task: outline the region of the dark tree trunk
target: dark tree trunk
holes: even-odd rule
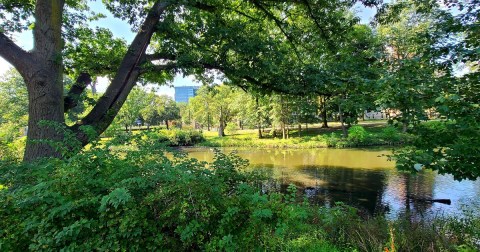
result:
[[[322,126],[320,127],[324,128],[328,128],[327,112],[326,105],[326,98],[324,97],[322,101]]]
[[[224,116],[222,108],[220,108],[220,115],[218,131],[218,136],[220,137],[224,137],[225,135],[224,130],[225,124],[224,120]]]
[[[223,137],[225,136],[224,129],[224,125],[225,124],[221,123],[219,125],[218,131],[218,135],[219,137]]]
[[[259,107],[258,97],[256,97],[255,102],[256,102],[255,106],[256,106],[257,125],[258,129],[258,138],[261,139],[263,138],[261,126],[261,118],[260,114]]]
[[[63,46],[63,41],[61,37],[61,31],[62,17],[64,1],[60,0],[45,1],[39,0],[36,5],[35,12],[34,44],[35,46],[31,53],[31,57],[33,62],[30,69],[18,69],[22,75],[27,85],[29,105],[29,112],[27,142],[24,157],[24,161],[32,161],[39,158],[46,157],[61,157],[61,151],[44,142],[37,142],[40,140],[59,142],[63,141],[63,134],[56,128],[64,126],[63,72],[63,67],[61,58]],[[38,125],[42,121],[46,121],[50,125]]]
[[[165,120],[166,129],[169,130],[169,127],[168,120]]]
[[[343,113],[341,109],[341,107],[339,104],[338,108],[339,106],[339,116],[341,124],[342,131],[343,133],[343,137],[346,138],[348,137],[348,132],[344,123]]]

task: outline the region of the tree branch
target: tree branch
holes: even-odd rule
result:
[[[160,52],[160,53],[149,54],[145,55],[145,61],[151,61],[149,62],[156,60],[176,60],[177,58],[177,56],[169,53],[164,52]]]
[[[75,84],[72,86],[68,93],[64,98],[64,112],[67,112],[78,105],[78,101],[80,96],[89,84],[93,83],[92,82],[91,76],[87,73],[81,73],[78,77]]]
[[[303,60],[297,48],[295,43],[295,39],[289,34],[286,31],[283,26],[283,25],[282,21],[278,19],[275,15],[266,9],[260,2],[256,0],[252,0],[251,2],[258,8],[269,18],[274,21],[276,25],[284,35],[287,39],[288,41],[291,45],[293,50],[294,50],[295,54],[300,61],[302,61]]]
[[[4,33],[0,32],[0,56],[4,58],[8,62],[14,66],[20,73],[26,69],[28,69],[30,64],[31,55],[27,52],[14,43],[11,39],[7,37]]]
[[[89,125],[94,127],[99,135],[108,127],[115,117],[122,106],[131,90],[134,86],[140,74],[140,67],[145,58],[145,52],[152,36],[163,12],[167,8],[175,2],[167,0],[157,0],[148,14],[139,31],[135,37],[121,63],[111,83],[102,97],[100,98],[95,106],[88,115],[84,117],[81,121],[71,127],[71,129],[77,132],[77,137],[84,145],[88,143],[88,138],[84,133],[78,130],[81,125]]]
[[[151,72],[159,72],[172,70],[177,68],[178,67],[177,63],[172,62],[162,65],[157,65],[153,64],[145,67],[140,68],[140,74],[148,73]]]

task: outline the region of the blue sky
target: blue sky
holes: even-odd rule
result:
[[[98,26],[110,29],[115,36],[125,39],[129,44],[133,39],[135,35],[130,29],[130,26],[125,21],[115,18],[108,12],[100,1],[92,1],[88,4],[93,11],[105,14],[107,18],[96,21],[90,23],[92,27]],[[14,34],[13,37],[14,41],[25,50],[30,50],[33,46],[32,31],[25,31],[25,32]],[[366,8],[357,3],[355,8],[359,17],[360,17],[363,23],[368,23],[375,13],[376,9]],[[178,86],[195,85],[202,85],[194,80],[192,76],[185,76],[178,75],[170,85]],[[165,94],[173,97],[174,93],[174,88],[164,85],[163,85],[157,88],[159,94]],[[0,76],[4,74],[12,66],[1,57],[0,58]],[[108,84],[108,79],[100,77],[98,91],[104,91]]]

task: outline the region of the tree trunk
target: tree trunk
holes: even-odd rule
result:
[[[263,138],[261,126],[261,118],[259,108],[258,96],[256,96],[255,103],[256,101],[255,105],[257,121],[258,133],[258,138],[261,139]]]
[[[45,142],[63,142],[63,130],[59,130],[58,127],[65,127],[64,115],[65,107],[63,92],[63,67],[62,52],[64,42],[61,35],[63,15],[65,0],[36,0],[35,5],[35,24],[33,32],[34,48],[31,52],[26,52],[18,46],[0,30],[0,55],[15,67],[23,77],[27,86],[29,101],[29,117],[27,139],[24,160],[29,161],[44,157],[61,157],[61,150],[54,148]],[[88,144],[90,140],[86,134],[80,130],[80,126],[92,126],[99,135],[107,129],[117,114],[140,74],[141,66],[145,59],[144,55],[148,45],[163,12],[174,1],[157,1],[152,7],[129,48],[128,52],[124,57],[118,70],[107,90],[87,116],[69,128],[77,134],[77,138],[82,146]],[[37,124],[42,121],[50,122],[47,127]]]
[[[224,129],[225,125],[224,120],[224,115],[221,107],[220,110],[220,115],[218,131],[218,135],[219,137],[223,137],[225,136]]]
[[[46,70],[34,71],[42,76],[33,76],[27,80],[29,107],[27,142],[24,157],[24,161],[32,161],[39,158],[46,157],[61,157],[61,151],[55,148],[48,143],[44,142],[37,142],[43,140],[57,142],[62,142],[63,138],[62,131],[57,129],[64,127],[64,113],[63,92],[61,69],[56,72],[60,74],[55,75],[55,71],[51,71]],[[42,121],[48,123],[48,125],[38,125]],[[51,66],[45,68],[54,68]],[[51,75],[47,74],[49,71]]]
[[[348,136],[348,132],[345,126],[344,121],[343,115],[342,112],[340,104],[338,107],[339,107],[339,114],[342,130],[344,139],[345,138],[349,137]]]
[[[225,136],[224,129],[224,124],[220,122],[218,130],[218,135],[219,137],[223,137]]]
[[[165,125],[167,128],[167,130],[169,130],[168,125],[168,120],[165,120]]]
[[[328,128],[327,114],[326,103],[326,98],[323,98],[322,107],[322,120],[323,122],[321,127],[324,128]]]
[[[61,37],[61,30],[63,9],[64,1],[60,0],[44,1],[38,0],[35,9],[35,15],[34,42],[35,48],[31,51],[34,64],[31,69],[18,69],[22,75],[27,85],[29,105],[29,112],[27,140],[24,157],[24,161],[32,161],[39,158],[46,157],[61,157],[61,151],[55,148],[48,143],[44,142],[37,142],[43,140],[57,142],[63,142],[63,137],[62,130],[58,130],[58,127],[64,127],[63,73],[63,66],[61,58],[63,46],[63,41]],[[42,121],[50,123],[48,126],[38,124]]]
[[[207,114],[207,130],[210,131],[210,117],[208,111]]]
[[[286,128],[284,123],[282,121],[281,125],[282,133],[282,139],[286,139]]]

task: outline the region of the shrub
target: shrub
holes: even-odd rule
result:
[[[392,126],[388,126],[382,130],[382,136],[386,142],[392,143],[399,142],[401,139],[401,137],[397,129],[398,128],[396,128]]]
[[[25,148],[26,141],[26,137],[22,137],[17,139],[12,142],[8,142],[0,140],[0,160],[7,161],[18,161],[22,159],[24,150]]]
[[[262,194],[260,185],[264,178],[253,173],[241,171],[248,163],[234,155],[227,155],[217,152],[213,163],[208,164],[187,158],[182,153],[173,153],[174,157],[169,160],[164,154],[166,150],[158,148],[157,141],[143,136],[133,138],[137,150],[124,150],[117,154],[114,150],[101,148],[96,146],[64,160],[50,159],[33,164],[9,164],[0,168],[0,184],[8,188],[0,191],[0,251],[42,250],[151,250],[249,250],[262,249],[284,250],[289,247],[299,247],[299,243],[289,243],[304,237],[312,227],[307,224],[312,212],[305,206],[285,202],[281,193]],[[324,241],[314,242],[309,234],[308,247],[332,247]]]
[[[353,126],[348,129],[348,140],[352,142],[358,144],[367,142],[368,134],[364,127],[357,125]]]

